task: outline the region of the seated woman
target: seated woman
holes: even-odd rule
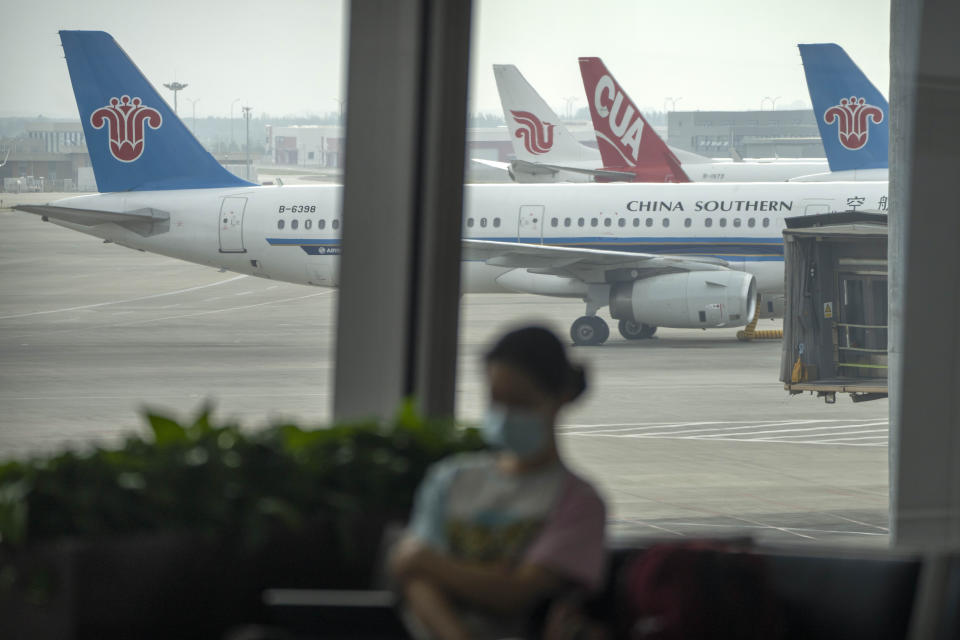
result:
[[[481,430],[492,451],[453,456],[432,466],[418,490],[408,533],[392,552],[390,568],[402,591],[407,617],[423,636],[453,640],[463,638],[499,638],[522,635],[533,610],[549,599],[576,590],[590,591],[599,588],[603,577],[605,506],[592,486],[565,467],[557,449],[554,427],[559,410],[582,394],[586,386],[584,370],[568,361],[564,348],[553,333],[537,326],[509,332],[485,355],[491,402]]]

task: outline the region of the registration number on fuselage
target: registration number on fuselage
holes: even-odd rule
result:
[[[278,213],[316,213],[317,209],[317,205],[308,205],[299,204],[295,205],[280,205],[278,208]]]

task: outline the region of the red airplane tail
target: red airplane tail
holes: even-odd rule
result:
[[[637,173],[638,181],[665,182],[690,182],[689,178],[683,170],[680,162],[645,119],[636,106],[607,69],[600,58],[582,56],[579,60],[586,95],[604,167],[610,169],[629,170]]]

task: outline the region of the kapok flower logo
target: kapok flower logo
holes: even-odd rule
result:
[[[143,106],[140,97],[131,98],[124,94],[120,99],[112,97],[109,105],[98,109],[91,115],[90,121],[93,128],[98,129],[108,126],[110,154],[117,160],[127,163],[136,161],[142,154],[145,148],[145,128],[158,129],[162,123],[162,117],[159,111],[150,107]]]
[[[865,99],[852,97],[841,99],[840,104],[827,109],[824,115],[824,120],[828,125],[838,122],[838,137],[842,146],[849,150],[858,150],[865,146],[869,137],[869,121],[879,125],[885,118],[882,109],[865,103]]]

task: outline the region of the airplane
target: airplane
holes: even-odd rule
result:
[[[832,43],[798,44],[815,115],[829,164],[829,172],[793,178],[794,181],[853,180],[888,180],[889,112],[888,102],[840,46]]]
[[[587,146],[576,140],[560,119],[514,65],[493,65],[494,74],[516,159],[505,167],[516,182],[543,182],[566,181],[570,182],[613,181],[642,182],[690,182],[680,166],[680,162],[650,127],[643,133],[644,139],[639,160],[628,165],[617,157],[613,165],[607,165],[598,150]]]
[[[643,148],[640,142],[654,141],[665,147],[661,139],[649,125],[636,105],[618,83],[599,57],[580,57],[579,63],[586,96],[601,155],[605,167],[634,166],[641,154],[651,152]],[[824,172],[827,168],[827,161],[806,159],[791,162],[765,161],[717,162],[705,158],[703,162],[684,161],[680,166],[693,182],[781,181],[800,176]]]
[[[651,338],[657,327],[702,328],[745,326],[760,310],[758,299],[767,301],[765,313],[782,314],[784,217],[840,210],[886,211],[887,185],[883,182],[784,183],[762,184],[493,184],[464,186],[462,290],[466,293],[515,292],[580,299],[587,308],[571,325],[571,338],[576,345],[601,345],[611,334],[607,322],[596,313],[606,306],[625,339]],[[16,209],[41,216],[44,220],[124,246],[248,275],[323,287],[338,286],[342,187],[338,185],[259,186],[231,174],[207,152],[110,35],[99,31],[60,31],[60,35],[99,192],[71,197],[43,205],[18,205]]]

